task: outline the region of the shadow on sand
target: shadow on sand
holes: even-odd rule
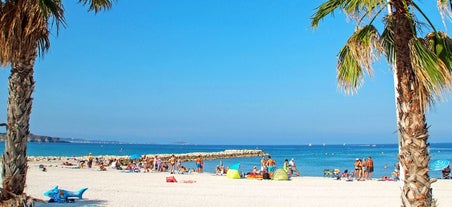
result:
[[[36,202],[35,205],[37,207],[41,207],[56,206],[75,207],[92,207],[97,206],[95,207],[107,206],[106,201],[104,200],[75,200],[75,202],[71,203],[56,203],[40,202]]]

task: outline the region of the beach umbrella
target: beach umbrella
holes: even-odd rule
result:
[[[445,160],[444,159],[440,160],[436,160],[430,164],[430,170],[434,171],[438,171],[442,170],[448,166],[449,166],[450,163],[449,160]]]
[[[137,159],[141,158],[141,155],[139,154],[132,154],[131,156],[130,154],[130,159],[134,160]]]

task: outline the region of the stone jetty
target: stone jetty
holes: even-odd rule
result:
[[[226,150],[218,152],[194,152],[182,154],[175,154],[176,158],[180,159],[183,161],[194,161],[199,155],[205,160],[211,160],[233,158],[253,157],[262,156],[266,156],[269,154],[261,150],[234,150]],[[78,157],[56,156],[28,156],[28,161],[32,162],[47,161],[58,161],[62,160],[64,161],[70,159],[83,160],[87,160],[87,156]],[[114,158],[122,160],[130,160],[129,156],[102,155],[93,155],[93,157],[103,160],[108,159],[112,159]],[[148,157],[152,157],[159,156],[163,161],[167,161],[173,154],[145,154],[147,158]]]

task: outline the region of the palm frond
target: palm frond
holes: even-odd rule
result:
[[[363,71],[361,65],[353,55],[347,44],[340,51],[338,57],[337,71],[338,87],[342,87],[344,91],[348,94],[354,94],[361,85],[363,81]]]
[[[377,29],[371,25],[367,25],[364,27],[356,30],[352,36],[348,40],[345,46],[340,50],[337,68],[338,72],[338,84],[343,86],[345,92],[353,94],[360,86],[363,81],[363,70],[371,77],[373,73],[372,66],[373,61],[381,55],[383,49],[380,43],[380,38]]]
[[[452,40],[446,33],[442,32],[435,33],[433,32],[428,34],[425,38],[426,42],[428,48],[432,51],[439,57],[449,70],[450,71],[452,71]]]
[[[421,92],[422,102],[423,109],[427,108],[430,102],[434,102],[437,98],[441,99],[444,90],[449,90],[452,85],[452,80],[450,71],[446,64],[436,55],[434,51],[430,50],[422,40],[417,38],[413,38],[410,42],[409,46],[410,48],[410,55],[412,59],[412,67],[420,86],[419,89],[422,93]]]
[[[395,64],[396,60],[395,46],[394,37],[394,33],[392,29],[393,28],[393,22],[391,16],[387,16],[389,17],[385,19],[385,25],[386,25],[385,29],[382,34],[381,33],[380,39],[384,54],[385,54],[387,62],[392,65]]]
[[[383,8],[387,4],[387,0],[331,0],[327,1],[315,9],[317,11],[311,18],[311,26],[317,29],[319,21],[328,15],[333,15],[336,9],[342,9],[346,14],[346,15],[355,19],[358,19],[361,14],[364,14],[371,17],[373,11],[380,10],[375,8]]]
[[[350,0],[346,2],[345,2],[343,6],[344,11],[348,14],[358,14],[364,12],[368,14],[369,16],[371,13],[371,11],[378,10],[380,10],[376,8],[383,7],[387,4],[387,0]]]
[[[4,66],[17,59],[23,51],[35,51],[38,46],[43,51],[48,49],[49,45],[47,23],[47,19],[43,14],[39,6],[38,0],[29,0],[27,1],[6,1],[2,6],[0,20],[0,64]]]
[[[321,20],[325,17],[329,15],[334,15],[334,11],[339,8],[341,8],[341,5],[348,0],[329,0],[331,1],[327,1],[319,6],[314,10],[317,10],[311,18],[311,25],[313,28],[317,28],[320,21]]]
[[[39,0],[38,4],[40,5],[41,11],[46,18],[52,18],[53,20],[53,24],[55,24],[57,28],[57,33],[59,30],[59,26],[60,24],[64,26],[65,26],[64,9],[61,0]]]
[[[446,24],[446,19],[449,19],[447,20],[452,21],[452,1],[450,0],[437,0],[437,6],[439,11],[442,18],[442,21],[445,26]]]
[[[369,75],[372,75],[372,62],[378,58],[382,54],[383,49],[380,43],[380,37],[378,32],[376,28],[372,25],[367,25],[362,28],[355,31],[348,41],[349,46],[353,54],[361,63],[364,69],[365,68]]]
[[[88,11],[93,11],[96,13],[97,13],[102,10],[108,10],[112,8],[113,2],[114,0],[79,0],[79,3],[81,3],[84,5],[85,5],[89,4],[89,8]]]

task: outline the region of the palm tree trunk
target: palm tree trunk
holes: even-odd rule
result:
[[[8,118],[7,123],[5,147],[2,165],[3,189],[11,193],[18,195],[22,194],[25,188],[27,168],[27,158],[26,154],[27,150],[27,141],[29,137],[29,123],[32,105],[32,100],[31,96],[34,89],[33,69],[35,59],[37,55],[36,51],[24,51],[18,60],[12,62],[11,74],[9,78]],[[2,200],[8,199],[9,195],[2,191]]]
[[[393,16],[395,24],[394,33],[396,48],[396,65],[397,91],[399,95],[397,99],[398,129],[401,136],[399,160],[400,166],[405,172],[405,178],[402,190],[402,202],[403,206],[427,207],[433,205],[432,198],[431,180],[428,173],[429,172],[428,165],[430,158],[428,152],[427,145],[428,134],[426,120],[423,108],[420,98],[419,84],[415,77],[411,63],[409,44],[410,40],[414,37],[413,22],[409,17],[408,9],[403,5],[410,5],[409,0],[405,3],[401,0],[395,0],[391,2],[395,9]]]

